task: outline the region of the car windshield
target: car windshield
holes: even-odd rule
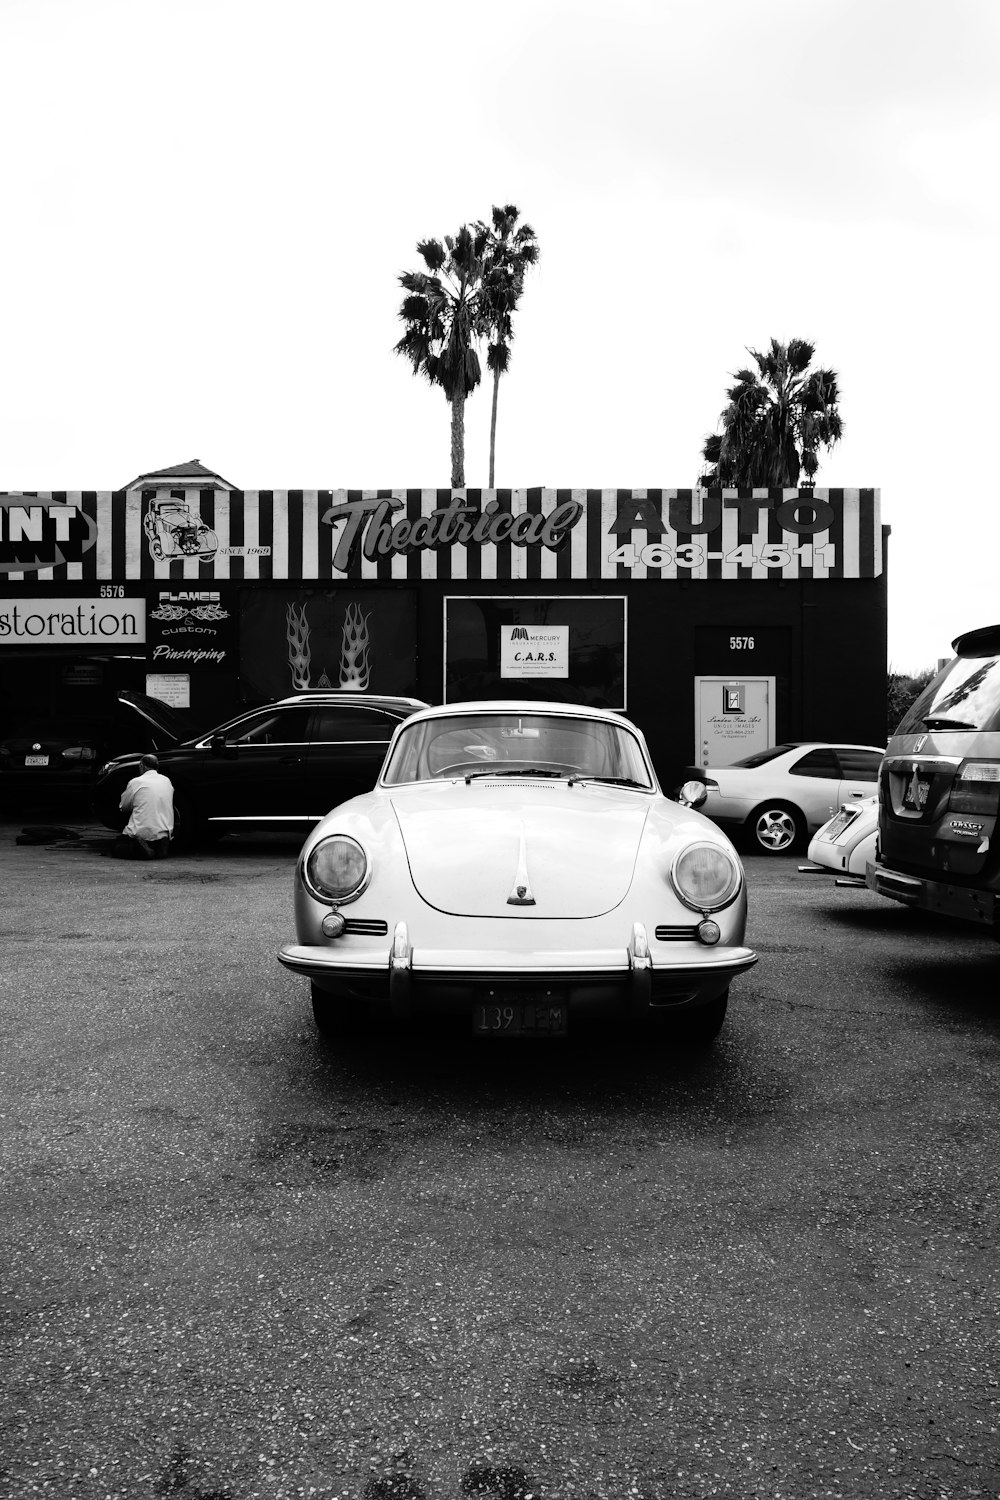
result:
[[[652,791],[653,781],[638,739],[623,726],[600,719],[504,711],[426,718],[402,728],[384,774],[385,784],[399,785],[437,778],[510,775],[595,778]]]
[[[938,731],[960,730],[1000,731],[1000,655],[981,658],[956,658],[920,695],[900,723],[896,732],[900,734],[920,733],[925,730]]]

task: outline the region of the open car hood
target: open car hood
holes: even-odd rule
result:
[[[470,784],[399,791],[390,798],[404,843],[413,885],[423,899],[440,911],[466,917],[523,917],[584,919],[598,916],[621,904],[631,884],[640,839],[650,809],[650,799],[618,789],[587,784],[548,783],[519,780],[477,780]]]
[[[197,726],[191,719],[155,697],[130,690],[121,690],[118,694],[118,701],[129,711],[156,729],[159,735],[175,745],[196,737],[199,731]]]

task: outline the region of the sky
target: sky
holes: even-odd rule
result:
[[[542,247],[517,313],[511,370],[499,389],[497,486],[675,487],[695,484],[732,375],[772,339],[807,338],[839,376],[844,438],[820,463],[818,485],[878,487],[889,527],[889,667],[914,672],[937,663],[960,631],[1000,620],[1000,482],[992,461],[1000,260],[1000,5],[994,0],[512,0],[444,9],[377,0],[0,0],[0,205],[0,490],[121,489],[140,473],[197,458],[239,488],[445,487],[450,483],[449,406],[398,357],[400,272],[422,266],[415,246],[514,202]],[[490,393],[485,382],[466,405],[466,482],[487,485]]]

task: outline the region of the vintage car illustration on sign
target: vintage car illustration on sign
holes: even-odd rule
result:
[[[376,788],[330,811],[308,837],[298,859],[294,900],[296,937],[277,954],[282,965],[310,980],[316,1025],[329,1036],[366,1022],[429,1021],[436,1016],[487,1037],[562,1035],[594,1023],[647,1030],[692,1043],[711,1042],[723,1025],[731,980],[757,961],[744,942],[747,905],[743,866],[726,836],[691,806],[668,801],[657,784],[642,734],[623,716],[570,704],[489,701],[448,705],[417,712],[395,730]]]
[[[184,501],[175,497],[152,499],[143,521],[143,527],[148,539],[150,553],[154,560],[176,557],[195,557],[203,561],[212,560],[218,549],[218,537]]]

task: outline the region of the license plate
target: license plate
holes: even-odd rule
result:
[[[911,778],[907,781],[903,799],[903,807],[911,810],[923,810],[927,803],[930,789],[930,780],[921,778],[914,772]]]
[[[551,1001],[543,997],[526,999],[523,995],[511,1000],[494,998],[475,1004],[473,1015],[473,1030],[475,1034],[487,1037],[534,1036],[565,1036],[567,1032],[567,1006],[563,1003]]]
[[[48,754],[40,755],[33,755],[29,754],[25,756],[24,763],[26,767],[35,766],[46,766],[50,763]]]

